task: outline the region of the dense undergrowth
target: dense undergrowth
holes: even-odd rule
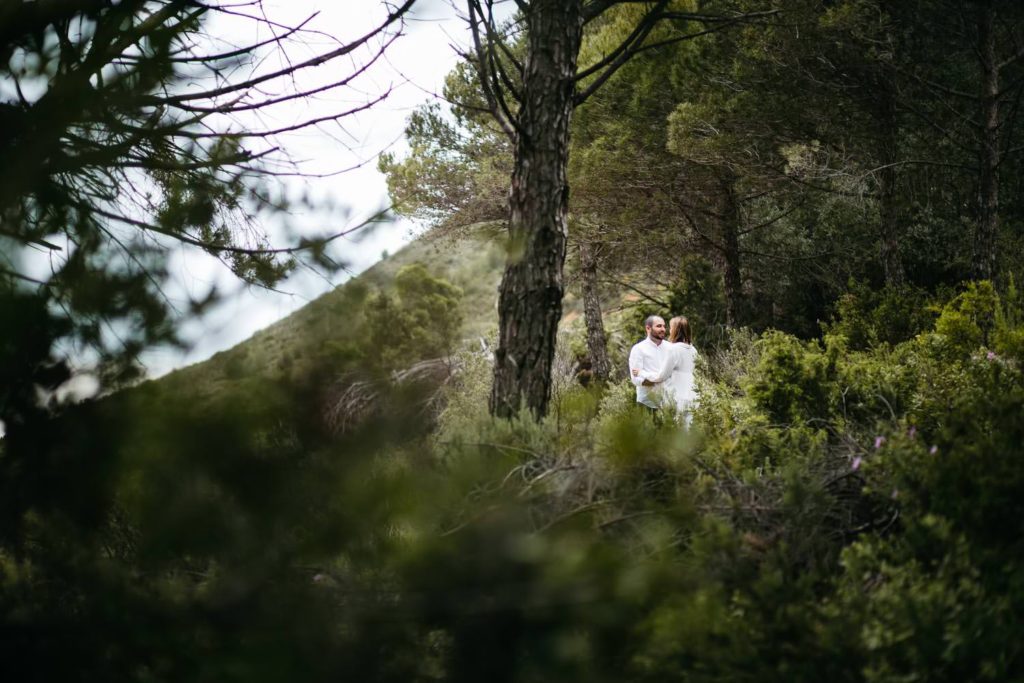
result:
[[[381,408],[338,430],[313,406],[323,397],[301,382],[200,406],[150,386],[67,412],[61,430],[17,428],[3,444],[9,466],[30,434],[50,459],[28,479],[11,476],[3,499],[7,536],[0,560],[0,602],[6,615],[3,659],[35,680],[78,679],[161,680],[410,680],[567,681],[912,681],[1016,680],[1022,676],[1024,467],[1024,305],[1013,286],[1000,294],[984,281],[940,296],[851,290],[820,340],[805,341],[779,332],[736,331],[703,359],[700,408],[690,431],[639,412],[627,381],[587,389],[574,382],[566,359],[550,416],[544,422],[492,420],[486,412],[490,362],[480,351],[461,351],[447,363],[454,372],[438,394],[436,380],[391,382],[378,372],[373,391]],[[438,283],[436,319],[410,338],[410,349],[445,344],[446,288]],[[413,269],[405,277],[435,281]],[[401,298],[387,311],[402,315]]]
[[[930,314],[914,329],[897,318],[920,301],[890,291],[888,305],[847,296],[823,340],[807,342],[775,331],[758,336],[740,332],[704,365],[701,405],[692,432],[681,431],[670,420],[659,426],[634,408],[629,384],[616,385],[602,395],[576,387],[561,392],[552,416],[543,424],[493,422],[484,415],[485,374],[464,378],[441,421],[433,455],[445,462],[509,461],[509,465],[478,481],[472,511],[486,500],[488,513],[461,526],[449,557],[456,563],[494,552],[524,563],[536,578],[522,594],[517,618],[545,622],[543,606],[559,605],[555,641],[566,640],[565,651],[532,652],[524,644],[522,664],[545,655],[583,679],[788,680],[1012,680],[1020,676],[1021,536],[1024,434],[1020,295],[1011,287],[1002,298],[984,281],[946,299],[928,301]],[[521,520],[513,533],[497,526],[492,509]],[[883,339],[903,322],[904,338]],[[501,573],[483,580],[500,592]]]

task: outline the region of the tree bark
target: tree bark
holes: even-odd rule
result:
[[[981,122],[982,132],[980,151],[979,195],[978,199],[979,213],[974,242],[973,266],[974,276],[978,279],[991,279],[996,273],[997,241],[999,226],[999,176],[998,169],[1000,160],[999,89],[999,66],[996,59],[995,10],[994,5],[990,0],[979,5],[978,13],[978,52],[981,69]]]
[[[743,300],[739,237],[741,217],[739,203],[736,193],[736,178],[730,174],[726,174],[721,180],[722,200],[722,208],[720,222],[720,237],[723,263],[724,289],[726,300],[726,324],[732,328],[740,323]]]
[[[562,312],[563,272],[567,237],[569,128],[574,102],[577,61],[582,37],[582,0],[534,0],[524,18],[527,24],[527,54],[524,62],[520,109],[516,117],[515,155],[510,194],[510,252],[499,293],[499,336],[490,403],[492,415],[511,418],[524,403],[538,419],[546,414],[550,398],[551,373],[558,327]]]
[[[607,343],[603,320],[598,287],[596,261],[592,245],[583,241],[579,248],[584,314],[587,331],[587,344],[593,378],[599,382],[606,382],[611,374],[611,364],[607,350]]]
[[[879,158],[881,165],[878,175],[879,208],[880,216],[880,253],[886,285],[895,286],[903,284],[906,278],[900,254],[898,199],[897,190],[898,135],[896,101],[891,82],[883,74],[880,86],[879,117],[880,132],[879,141],[880,145]]]

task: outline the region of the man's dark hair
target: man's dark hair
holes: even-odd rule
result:
[[[646,317],[644,321],[644,325],[645,329],[653,326],[654,320],[662,317],[655,314],[653,314]]]

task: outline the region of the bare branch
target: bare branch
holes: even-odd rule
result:
[[[259,110],[280,103],[302,99],[328,91],[341,88],[348,85],[357,78],[367,72],[385,53],[395,40],[399,38],[401,34],[395,34],[384,43],[370,59],[339,81],[333,81],[325,85],[276,97],[243,104],[238,104],[245,99],[245,94],[241,95],[231,102],[212,106],[200,106],[189,104],[184,104],[177,96],[149,97],[142,101],[151,106],[174,106],[185,111],[194,112],[220,113],[231,114],[244,111]]]
[[[664,308],[670,308],[668,303],[646,292],[637,288],[631,284],[620,280],[615,277],[608,271],[599,267],[598,269],[604,276],[606,281],[626,288],[641,296],[646,300],[651,302]]]
[[[259,84],[290,75],[302,70],[318,66],[351,53],[364,45],[398,21],[406,14],[416,0],[406,0],[402,6],[390,14],[386,20],[369,32],[352,42],[304,61],[273,72],[239,82],[204,91],[164,97],[164,105],[206,99],[213,99],[220,96],[250,89]]]
[[[516,137],[516,130],[514,119],[506,104],[500,97],[500,86],[489,68],[490,60],[482,38],[480,34],[480,24],[487,22],[478,0],[468,0],[469,14],[468,18],[475,54],[474,62],[478,70],[480,83],[489,107],[490,112],[507,136],[513,141]]]
[[[258,50],[273,43],[279,43],[284,39],[302,31],[305,26],[317,16],[319,12],[312,14],[296,26],[289,28],[286,33],[263,41],[251,44],[226,52],[207,55],[200,55],[189,57],[173,57],[168,60],[173,63],[207,63],[224,61],[253,54]]]
[[[88,211],[111,220],[165,236],[186,244],[197,247],[212,253],[228,253],[254,256],[263,255],[272,255],[293,254],[305,251],[314,246],[324,246],[340,238],[351,235],[369,226],[379,222],[390,212],[390,208],[378,212],[355,226],[322,238],[307,240],[294,247],[266,248],[254,248],[212,243],[182,232],[176,232],[158,225],[95,207],[81,207]]]

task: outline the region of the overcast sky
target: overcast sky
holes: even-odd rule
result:
[[[290,196],[307,195],[320,210],[295,209],[291,222],[312,233],[332,232],[370,216],[388,204],[386,181],[376,168],[376,156],[385,148],[403,150],[402,133],[409,112],[441,91],[445,75],[455,66],[457,57],[450,43],[465,43],[466,27],[447,0],[419,0],[402,36],[388,50],[386,60],[378,62],[348,90],[270,112],[273,124],[297,121],[326,112],[337,111],[339,104],[357,103],[392,86],[394,90],[388,99],[367,113],[344,119],[342,132],[337,126],[324,126],[282,136],[279,141],[308,173],[329,173],[365,162],[360,168],[332,177],[281,180]],[[406,220],[397,220],[357,239],[348,240],[340,249],[349,268],[327,280],[321,275],[304,270],[281,285],[282,294],[243,286],[214,259],[181,249],[174,259],[175,286],[200,295],[213,282],[227,295],[223,303],[202,318],[186,324],[182,332],[190,344],[189,350],[155,349],[143,357],[150,376],[158,376],[178,367],[203,360],[219,350],[230,348],[378,261],[385,250],[393,253],[420,231],[420,227]],[[269,17],[283,24],[295,25],[317,12],[311,26],[344,42],[356,38],[380,23],[384,15],[381,0],[264,0]],[[215,33],[239,45],[268,37],[255,32],[253,21],[224,21],[213,27]],[[306,88],[338,73],[324,73],[305,73],[296,85]],[[326,44],[304,46],[312,53],[331,47]]]

